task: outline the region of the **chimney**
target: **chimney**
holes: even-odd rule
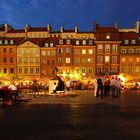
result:
[[[140,22],[138,20],[135,24],[135,27],[134,27],[136,31],[136,33],[139,33],[140,26]]]
[[[75,26],[75,33],[79,32],[78,31],[78,26]]]
[[[30,27],[27,23],[25,27],[25,32],[29,32],[27,31],[31,28]]]
[[[64,27],[62,25],[60,29],[61,33],[64,32]]]
[[[118,26],[118,24],[119,23],[115,22],[114,26],[117,30]]]
[[[47,25],[47,29],[50,33],[52,30],[52,28],[50,24]]]
[[[6,34],[9,30],[9,25],[6,23],[4,24],[5,28],[5,29]]]
[[[98,25],[95,20],[94,25],[94,30],[95,32],[98,26]]]

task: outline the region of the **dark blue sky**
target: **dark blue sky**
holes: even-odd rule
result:
[[[34,27],[40,27],[47,26],[47,24],[51,24],[54,30],[59,30],[61,25],[62,26],[63,26],[67,29],[73,29],[75,25],[78,25],[79,29],[84,31],[85,30],[92,30],[94,21],[95,21],[101,25],[107,26],[108,25],[114,25],[114,22],[118,22],[120,28],[121,27],[132,27],[137,20],[140,20],[140,0],[0,0],[0,24],[2,24],[6,22],[13,26],[15,28],[24,28],[26,23]]]

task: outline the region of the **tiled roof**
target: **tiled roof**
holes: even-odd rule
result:
[[[4,25],[0,25],[0,31],[5,31],[5,29]]]
[[[118,29],[114,27],[97,27],[95,31],[96,32],[107,33],[111,33],[118,32]]]
[[[25,30],[23,29],[12,29],[14,30],[9,30],[8,33],[25,33]]]
[[[41,32],[48,31],[47,28],[48,27],[40,27],[36,28],[34,27],[30,27],[28,30],[28,32]]]
[[[139,35],[135,32],[122,32],[121,34],[120,32],[121,37],[121,41],[122,41],[121,45],[126,46],[140,46],[140,42]],[[130,41],[135,40],[135,42],[133,45],[132,42]],[[124,42],[127,40],[128,40],[128,44]]]
[[[9,37],[0,37],[0,40],[5,41],[6,40],[11,41],[9,40],[13,40],[13,44],[1,44],[4,45],[18,45],[18,43],[22,41],[24,38],[24,37],[13,38]]]
[[[18,45],[20,45],[28,41],[33,43],[34,44],[39,45],[37,46],[42,46],[46,39],[44,38],[25,38],[25,39],[21,41]]]

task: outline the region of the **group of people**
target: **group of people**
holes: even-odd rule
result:
[[[17,92],[17,88],[13,82],[12,82],[7,86],[3,84],[2,83],[0,80],[0,96],[3,100],[3,104],[4,106],[7,105],[11,105],[13,100],[13,94],[15,98],[19,95],[16,94],[18,94]]]
[[[94,82],[95,86],[95,89],[94,94],[96,97],[100,96],[102,98],[106,96],[112,95],[110,96],[114,97],[112,98],[117,97],[121,95],[121,80],[120,78],[116,76],[117,77],[112,76],[109,80],[109,77],[108,79],[104,78],[101,76],[97,77],[96,77]]]
[[[53,89],[53,93],[56,93],[56,91],[64,91],[66,87],[67,92],[68,91],[70,91],[71,83],[70,79],[66,79],[68,80],[65,82],[59,77],[57,77],[58,83],[54,82]]]

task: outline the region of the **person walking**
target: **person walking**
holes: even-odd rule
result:
[[[100,93],[101,98],[103,98],[103,81],[101,76],[100,76],[97,81],[98,86],[97,87],[97,92],[96,97],[98,97]]]

